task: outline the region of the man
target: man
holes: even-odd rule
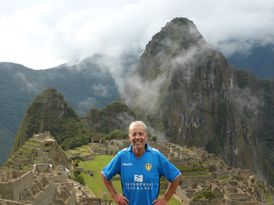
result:
[[[172,197],[180,181],[181,175],[180,171],[170,162],[166,158],[165,156],[156,149],[150,147],[147,143],[148,138],[146,125],[141,121],[133,121],[129,127],[129,139],[131,143],[130,147],[124,149],[118,152],[116,156],[111,161],[101,172],[103,181],[113,200],[120,205],[165,205]],[[169,182],[168,188],[162,198],[158,198],[160,186],[160,176],[165,176]],[[110,179],[117,174],[120,175],[122,187],[123,195],[117,193]]]

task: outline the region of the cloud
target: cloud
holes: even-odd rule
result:
[[[92,86],[92,90],[94,91],[94,95],[98,96],[105,97],[109,94],[108,93],[107,87],[106,87],[100,83]]]
[[[161,97],[165,96],[166,92],[170,92],[166,90],[166,89],[173,80],[173,76],[179,76],[180,83],[184,84],[188,84],[192,78],[196,68],[200,65],[204,65],[208,57],[212,53],[207,49],[209,49],[208,44],[202,40],[198,41],[197,44],[190,45],[184,49],[177,50],[175,45],[170,40],[166,38],[161,41],[157,41],[158,44],[166,44],[165,48],[167,48],[169,54],[165,53],[165,51],[162,51],[155,56],[151,58],[147,59],[142,59],[148,63],[146,68],[152,68],[157,65],[159,61],[164,61],[160,63],[159,62],[160,66],[152,73],[157,73],[156,79],[152,77],[154,76],[146,73],[144,78],[139,72],[134,72],[130,74],[125,83],[124,90],[120,90],[120,93],[126,104],[132,107],[142,109],[148,114],[156,114],[156,112],[159,112],[159,101]],[[186,93],[184,93],[184,90],[180,90],[180,96],[185,96],[179,100],[183,100],[184,104],[188,104],[188,99]],[[194,110],[197,104],[193,103],[189,106],[189,110]],[[169,55],[168,60],[162,56],[168,56]],[[172,52],[172,48],[174,49]]]
[[[149,81],[147,81],[143,79],[138,75],[132,75],[128,80],[128,84],[125,88],[125,90],[122,94],[123,99],[125,100],[125,103],[131,107],[139,108],[144,109],[144,111],[148,114],[153,114],[158,109],[157,102],[158,104],[160,94],[160,90],[164,82],[166,81],[167,77],[166,75],[159,75],[156,79]]]
[[[31,93],[38,93],[41,88],[39,85],[39,83],[34,80],[34,81],[27,78],[29,77],[24,74],[25,73],[20,72],[16,72],[15,75],[15,79],[16,77],[17,81],[21,83],[23,85],[19,88],[22,90],[25,90]]]
[[[94,97],[91,96],[85,99],[85,100],[78,103],[76,107],[77,107],[77,110],[88,110],[92,108],[96,107],[96,105],[98,102],[98,100]],[[80,113],[83,114],[85,113]]]
[[[107,0],[96,1],[82,0],[77,1],[69,0],[63,0],[55,1],[51,0],[43,1],[28,0],[24,1],[16,0],[11,1],[5,0],[0,0],[1,5],[0,12],[0,25],[1,29],[0,40],[0,61],[10,61],[23,64],[34,69],[49,68],[67,62],[72,62],[99,53],[116,56],[132,50],[143,49],[152,36],[171,19],[175,17],[185,17],[193,20],[202,34],[209,43],[219,48],[227,55],[238,51],[246,52],[253,45],[270,43],[274,41],[273,35],[274,31],[273,21],[274,17],[274,0],[256,0],[252,1],[246,0],[239,1],[233,0],[206,0],[202,1],[194,0],[119,0],[115,1]],[[231,44],[231,40],[238,43]]]

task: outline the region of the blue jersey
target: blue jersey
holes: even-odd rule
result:
[[[120,175],[123,194],[128,200],[130,205],[152,205],[152,202],[157,199],[159,193],[160,185],[160,177],[165,176],[169,182],[173,181],[181,174],[179,170],[160,152],[156,149],[146,145],[146,150],[144,154],[139,158],[132,152],[132,148],[131,146],[120,151],[117,154],[111,161],[102,171],[103,174],[107,180],[111,180],[111,178],[117,174]]]

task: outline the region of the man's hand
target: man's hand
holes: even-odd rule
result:
[[[168,203],[168,201],[164,198],[159,198],[161,199],[157,199],[154,201],[153,202],[154,205],[167,205]]]
[[[120,194],[117,193],[112,197],[115,202],[120,205],[128,205],[128,201],[126,197]]]
[[[181,175],[179,175],[174,181],[169,183],[168,187],[163,197],[155,200],[154,202],[153,200],[153,204],[156,205],[164,205],[168,204],[168,202],[172,197],[177,187],[178,186],[181,179]]]
[[[128,205],[128,201],[127,198],[120,194],[116,192],[116,191],[111,181],[106,179],[103,174],[102,172],[101,175],[103,182],[111,196],[114,201],[119,205]]]

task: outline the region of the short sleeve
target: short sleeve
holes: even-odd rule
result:
[[[120,154],[118,152],[117,155],[115,155],[113,159],[103,168],[102,173],[105,177],[107,180],[111,180],[114,175],[115,177],[115,175],[120,173],[120,163],[121,165],[120,160],[121,162],[120,158]]]
[[[159,171],[160,175],[165,176],[169,182],[171,182],[175,180],[181,173],[179,169],[174,166],[163,154],[159,152]]]

